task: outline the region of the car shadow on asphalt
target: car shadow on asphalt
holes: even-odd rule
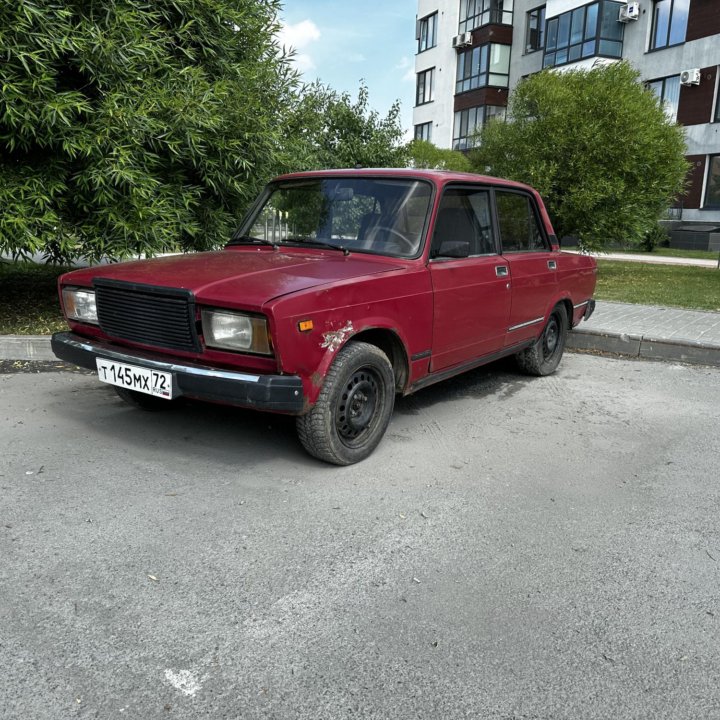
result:
[[[269,458],[300,466],[333,468],[306,455],[297,437],[294,417],[183,399],[168,405],[167,409],[150,412],[133,407],[117,397],[111,387],[97,383],[90,385],[92,392],[75,387],[68,390],[68,397],[61,397],[65,390],[56,390],[56,400],[74,423],[87,426],[87,431],[103,436],[103,441],[121,443],[133,451],[143,447],[179,457],[191,453],[196,457],[207,457],[208,463],[261,465]],[[410,396],[396,398],[395,413],[405,416],[421,414],[436,405],[471,398],[482,399],[497,396],[506,397],[522,389],[529,379],[518,372],[511,359],[504,359],[428,387]],[[77,404],[78,393],[83,395],[84,402]]]
[[[416,414],[438,404],[471,398],[482,399],[498,395],[508,397],[521,390],[529,380],[527,376],[520,373],[512,358],[505,358],[437,383],[406,397],[397,397],[394,412],[407,415]]]

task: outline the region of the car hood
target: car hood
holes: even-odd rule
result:
[[[261,307],[269,301],[287,294],[326,284],[399,269],[401,265],[393,263],[386,258],[354,254],[347,256],[335,251],[311,251],[295,248],[277,252],[271,248],[233,247],[222,251],[172,256],[100,266],[77,271],[63,279],[63,283],[91,284],[94,278],[105,278],[160,287],[184,288],[191,291],[199,301],[227,306]]]

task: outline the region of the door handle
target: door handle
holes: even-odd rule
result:
[[[557,268],[557,264],[555,260],[549,260],[547,263],[548,269],[552,270],[556,270]]]
[[[504,277],[508,276],[508,267],[506,266],[496,266],[495,271],[497,276],[500,277]]]

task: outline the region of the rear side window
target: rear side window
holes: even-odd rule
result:
[[[530,197],[520,193],[504,191],[496,191],[496,201],[498,221],[503,252],[521,252],[546,251],[550,249],[543,235]]]

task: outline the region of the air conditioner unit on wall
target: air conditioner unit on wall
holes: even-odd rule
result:
[[[701,72],[699,68],[695,68],[682,71],[680,75],[680,83],[684,86],[699,85],[701,78]]]
[[[454,37],[452,41],[452,48],[459,48],[469,46],[472,44],[472,32],[465,32]]]
[[[640,16],[640,7],[639,2],[630,2],[625,5],[620,7],[619,16],[618,18],[619,22],[627,23],[629,22],[638,20]]]

